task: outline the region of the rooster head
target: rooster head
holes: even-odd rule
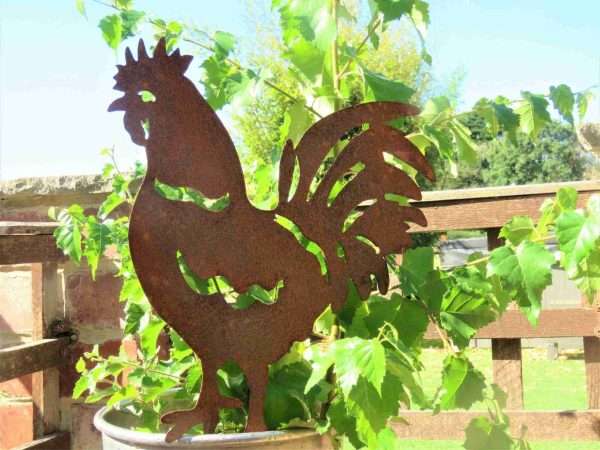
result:
[[[146,142],[146,133],[145,124],[151,119],[153,111],[157,109],[155,104],[168,96],[168,93],[174,89],[173,83],[180,81],[192,60],[192,56],[186,55],[181,55],[179,50],[175,50],[171,55],[167,54],[165,38],[158,41],[152,56],[148,55],[143,40],[139,40],[137,61],[128,47],[125,51],[125,65],[117,65],[118,71],[114,78],[116,82],[114,89],[124,92],[123,96],[112,102],[107,111],[125,111],[124,124],[134,143],[144,146]]]

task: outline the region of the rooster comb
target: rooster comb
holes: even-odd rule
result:
[[[117,65],[118,71],[114,78],[116,82],[114,89],[122,91],[139,88],[140,80],[163,79],[174,76],[182,75],[187,69],[193,58],[191,55],[181,55],[179,48],[169,55],[167,52],[165,38],[161,38],[158,42],[151,57],[148,54],[143,39],[139,39],[137,61],[134,57],[130,48],[126,48],[125,55],[125,65]]]

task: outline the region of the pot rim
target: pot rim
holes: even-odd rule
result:
[[[171,446],[175,448],[212,448],[240,446],[251,444],[263,444],[274,442],[287,442],[318,435],[317,431],[300,429],[294,430],[220,434],[185,435],[175,442],[169,443],[165,441],[166,433],[149,433],[127,429],[113,424],[105,420],[104,416],[110,410],[105,406],[94,414],[93,423],[95,428],[103,434],[117,441],[160,447]]]

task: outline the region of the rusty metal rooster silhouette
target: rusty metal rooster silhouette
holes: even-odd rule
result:
[[[247,431],[264,430],[263,403],[266,390],[268,365],[283,355],[293,342],[309,336],[315,319],[330,303],[334,311],[342,308],[351,281],[364,300],[375,287],[385,295],[390,280],[384,256],[402,252],[410,243],[407,221],[425,226],[425,218],[418,209],[390,200],[389,193],[412,199],[421,199],[420,189],[406,173],[386,160],[386,152],[433,180],[434,175],[426,160],[399,130],[387,125],[391,120],[418,113],[415,107],[393,102],[375,102],[354,106],[330,115],[311,126],[295,148],[289,140],[283,150],[279,170],[279,205],[272,211],[259,210],[248,201],[241,165],[232,141],[222,122],[184,73],[193,59],[176,50],[168,55],[164,40],[159,41],[151,57],[140,39],[137,60],[127,48],[125,65],[118,66],[115,89],[126,93],[111,104],[108,111],[124,111],[124,125],[134,143],[146,147],[148,169],[132,210],[129,235],[131,253],[142,287],[155,310],[201,357],[203,372],[201,395],[195,409],[169,413],[161,419],[171,427],[166,440],[175,440],[192,426],[202,422],[207,433],[216,426],[219,408],[240,406],[218,394],[216,372],[227,361],[236,361],[246,374],[250,392]],[[201,279],[224,276],[238,293],[255,284],[270,290],[282,282],[277,302],[269,306],[257,303],[242,311],[231,308],[220,293],[201,295],[189,288],[179,268],[178,255],[183,255],[190,269]],[[226,206],[218,210],[203,208],[194,203],[169,200],[157,192],[156,183],[189,188],[209,199],[227,198]],[[321,251],[326,267],[298,241],[298,231]],[[335,146],[342,151],[326,172],[322,164]],[[346,183],[336,197],[334,186],[342,180]],[[150,91],[151,101],[139,94]],[[296,226],[296,232],[285,226],[283,222]]]

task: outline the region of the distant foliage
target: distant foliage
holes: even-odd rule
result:
[[[465,125],[471,130],[473,139],[478,143],[479,157],[476,166],[459,164],[458,177],[443,176],[435,182],[428,185],[428,189],[452,189],[472,187],[515,185],[583,180],[587,178],[589,171],[598,166],[597,160],[588,153],[584,152],[577,140],[576,133],[571,125],[554,121],[545,126],[536,138],[521,132],[516,132],[516,143],[505,137],[494,138],[485,127],[485,122],[480,116],[472,115],[464,120]],[[444,162],[434,154],[430,158],[439,173],[443,174]]]

